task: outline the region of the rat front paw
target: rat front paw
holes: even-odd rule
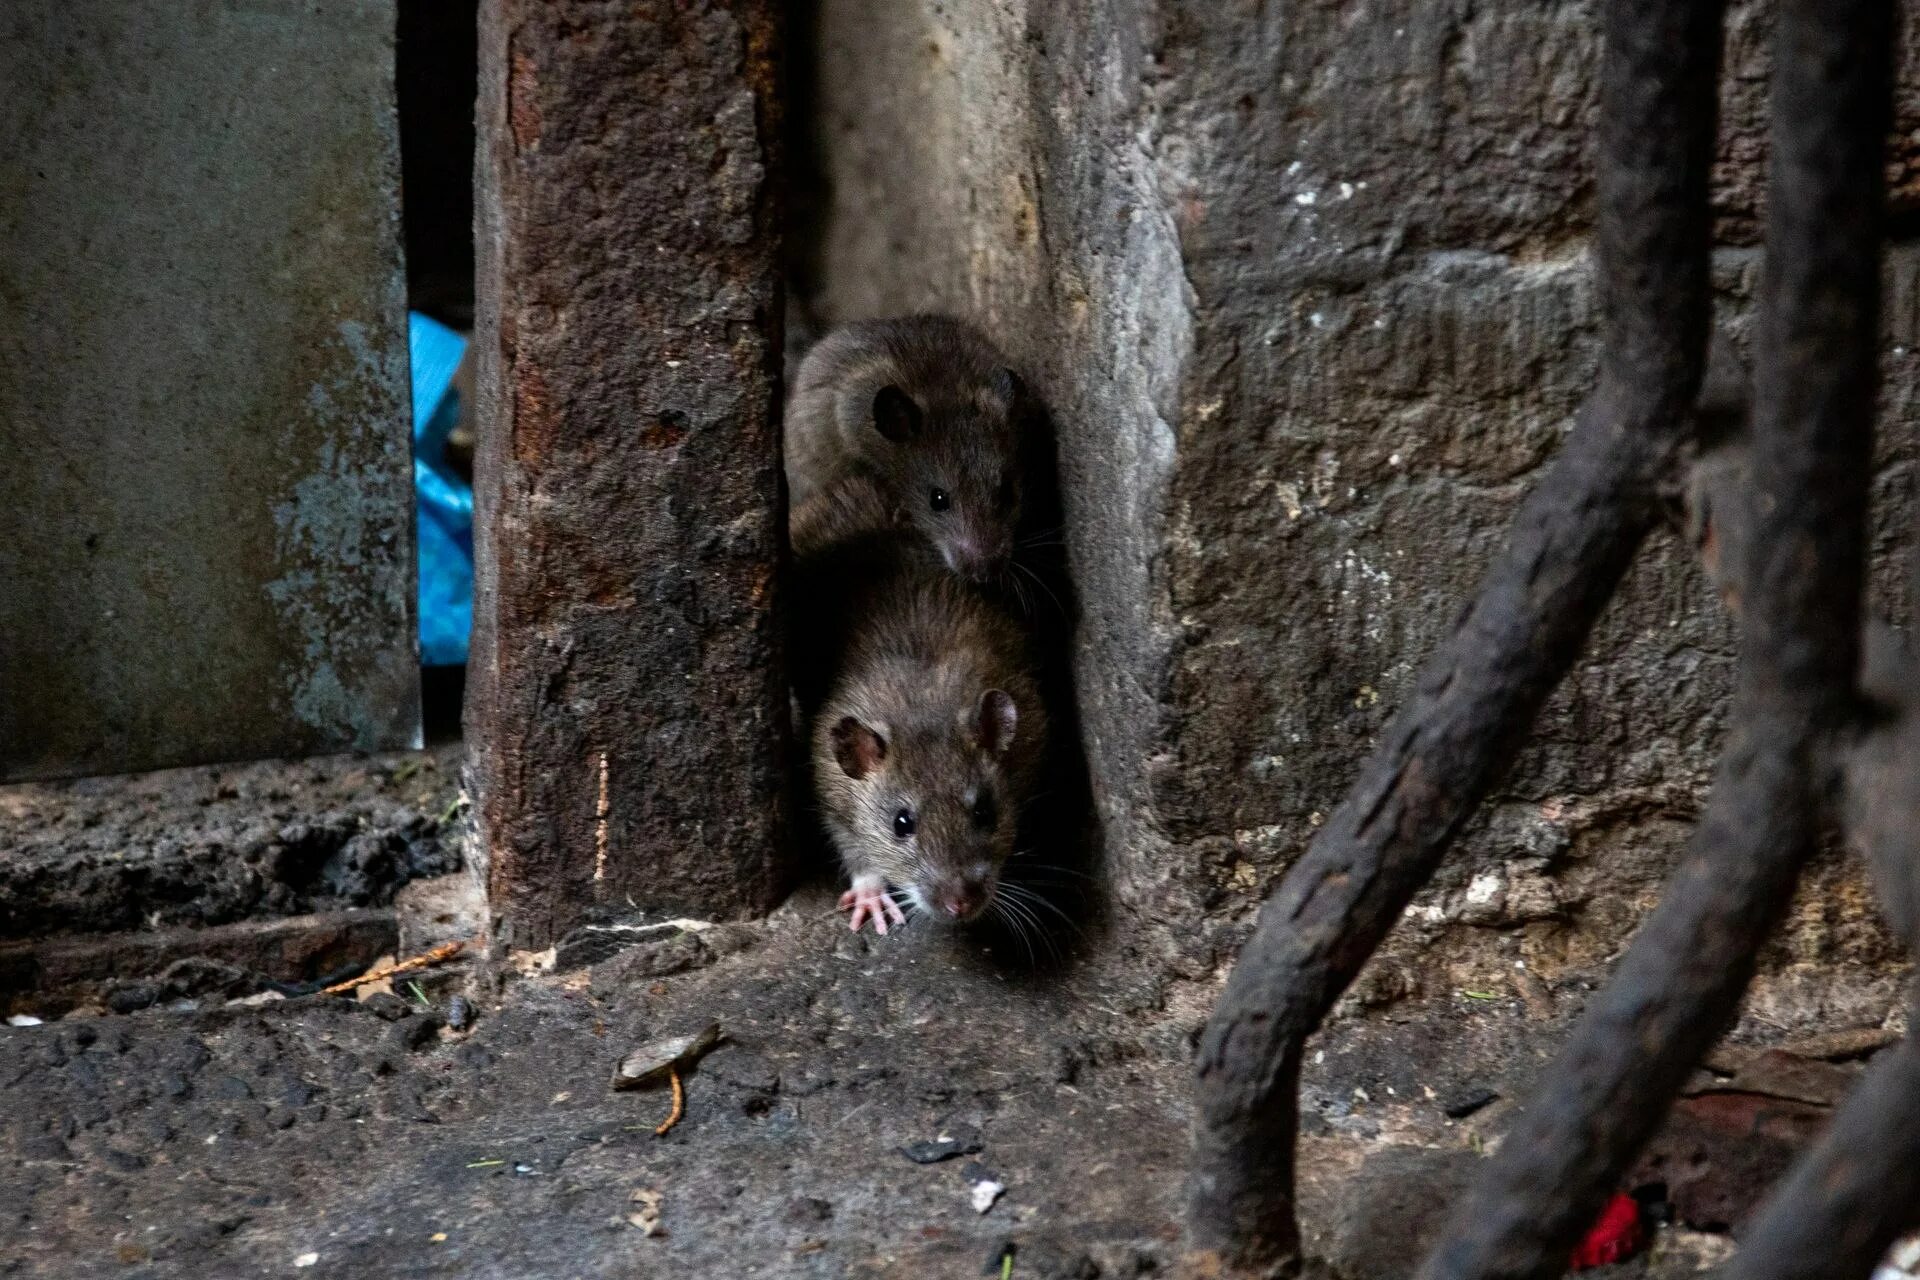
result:
[[[850,889],[843,893],[839,900],[839,910],[851,910],[850,930],[857,932],[868,917],[872,917],[877,934],[884,935],[888,932],[890,916],[893,922],[904,925],[907,920],[899,905],[888,895],[884,878],[864,875],[855,878]]]

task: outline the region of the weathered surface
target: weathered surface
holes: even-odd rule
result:
[[[79,1009],[98,1014],[108,1008],[120,1012],[202,995],[208,975],[235,985],[214,994],[247,996],[267,982],[298,984],[314,982],[365,969],[381,956],[393,954],[399,937],[392,910],[362,909],[236,923],[208,928],[178,928],[101,936],[73,936],[0,944],[0,1012],[53,1018]]]
[[[133,775],[0,787],[0,943],[53,936],[228,925],[259,918],[387,905],[403,883],[458,869],[458,746],[422,753],[361,758],[343,757],[186,768]]]
[[[925,927],[854,938],[824,890],[806,891],[770,920],[707,929],[704,959],[644,978],[620,958],[581,974],[517,978],[464,1037],[435,1028],[449,993],[424,981],[434,1013],[402,1000],[301,999],[267,1006],[77,1019],[0,1031],[0,1275],[53,1279],[299,1275],[295,1260],[314,1253],[311,1275],[814,1277],[818,1280],[944,1280],[974,1276],[1011,1239],[1021,1280],[1167,1276],[1177,1252],[1189,1089],[1182,1059],[1204,1004],[1158,1006],[1154,974],[1022,980]],[[1305,1221],[1342,1280],[1404,1280],[1408,1263],[1513,1113],[1505,1102],[1450,1120],[1443,1105],[1475,1088],[1512,1096],[1522,1089],[1540,1024],[1516,1001],[1452,1000],[1404,1022],[1346,1020],[1321,1039],[1326,1061],[1307,1065],[1310,1129],[1301,1158]],[[635,1043],[697,1029],[719,1021],[726,1039],[684,1075],[686,1116],[664,1139],[653,1136],[669,1105],[664,1092],[614,1093],[607,1075]],[[1696,1239],[1663,1241],[1660,1260],[1606,1273],[1621,1280],[1697,1275]],[[947,1134],[983,1150],[935,1165],[913,1164],[899,1149]],[[990,1167],[1009,1189],[985,1216],[968,1206],[967,1163]],[[660,1192],[661,1236],[631,1225],[639,1189]]]
[[[788,883],[781,847],[787,704],[773,609],[779,538],[777,232],[770,182],[778,123],[773,87],[778,7],[763,0],[711,3],[490,0],[481,12],[481,143],[478,160],[480,411],[475,631],[468,700],[479,844],[501,942],[541,949],[597,909],[657,908],[712,918],[768,909]]]
[[[817,77],[827,201],[816,307],[826,319],[938,306],[976,317],[1024,363],[1059,415],[1071,555],[1084,606],[1076,658],[1086,745],[1122,922],[1171,922],[1161,954],[1183,975],[1209,976],[1245,933],[1251,909],[1322,824],[1424,659],[1453,623],[1596,372],[1590,148],[1599,31],[1595,7],[1216,6],[1142,0],[981,7],[824,0]],[[1657,533],[1505,780],[1376,961],[1379,999],[1435,995],[1521,962],[1548,981],[1595,978],[1645,913],[1699,813],[1727,711],[1735,632],[1685,547]],[[1825,857],[1763,961],[1750,1009],[1779,1024],[1880,1019],[1898,999],[1900,959],[1856,870]],[[1759,186],[1767,23],[1745,5],[1731,19],[1716,195],[1716,319],[1744,348],[1759,265],[1749,240]],[[1875,596],[1905,620],[1905,588],[1893,562],[1911,527],[1892,500],[1909,492],[1920,363],[1915,256],[1902,248],[1888,262]],[[1918,41],[1907,37],[1898,136],[1920,123]]]
[[[20,0],[0,19],[0,458],[0,779],[142,769],[186,762],[418,745],[419,715],[397,132],[393,110],[393,0],[228,2],[159,7],[94,0]]]

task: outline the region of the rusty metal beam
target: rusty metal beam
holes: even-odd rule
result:
[[[781,522],[777,405],[780,349],[776,172],[778,7],[772,0],[488,0],[482,5],[478,173],[478,438],[475,623],[467,716],[480,853],[500,941],[514,947],[544,948],[584,919],[643,908],[734,918],[772,907],[788,882],[782,824],[788,711],[774,610]]]
[[[1299,1249],[1292,1194],[1298,1075],[1303,1044],[1433,871],[1458,827],[1504,767],[1585,639],[1652,522],[1659,492],[1689,436],[1708,334],[1708,176],[1713,150],[1721,6],[1713,1],[1616,0],[1608,12],[1603,86],[1598,244],[1605,338],[1599,381],[1561,458],[1521,508],[1509,540],[1453,636],[1425,667],[1411,703],[1397,715],[1355,787],[1266,905],[1201,1041],[1190,1225],[1200,1255],[1236,1274],[1283,1274]]]

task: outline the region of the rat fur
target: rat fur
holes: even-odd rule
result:
[[[951,317],[924,315],[843,325],[829,333],[802,358],[789,393],[783,428],[789,494],[797,512],[830,486],[853,474],[870,477],[901,517],[919,531],[951,570],[973,581],[991,581],[1004,571],[1012,555],[1022,496],[1021,445],[1027,405],[1024,384],[1000,352],[977,328]]]
[[[814,789],[824,826],[853,883],[842,901],[856,930],[870,915],[881,933],[905,916],[892,890],[935,919],[969,921],[989,911],[1042,764],[1048,728],[1027,632],[998,602],[947,573],[929,545],[902,518],[871,477],[853,476],[817,494],[794,514],[797,581],[793,671],[803,708],[812,713],[810,752]]]

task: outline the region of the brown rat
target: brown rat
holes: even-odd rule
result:
[[[789,394],[783,430],[789,492],[797,513],[828,487],[851,475],[871,476],[884,496],[956,573],[978,582],[999,576],[1011,558],[1021,502],[1021,422],[1025,409],[1024,385],[997,348],[974,327],[951,317],[926,315],[845,325],[829,333],[802,359]]]
[[[925,541],[893,524],[898,517],[871,478],[855,476],[834,485],[794,513],[798,600],[809,621],[797,625],[796,674],[813,667],[828,677],[801,691],[802,704],[816,710],[811,734],[813,781],[825,826],[853,882],[841,901],[856,931],[870,915],[880,933],[906,918],[892,890],[935,919],[970,921],[988,912],[1013,847],[1019,818],[1035,788],[1048,728],[1026,631],[995,602],[944,571]]]

